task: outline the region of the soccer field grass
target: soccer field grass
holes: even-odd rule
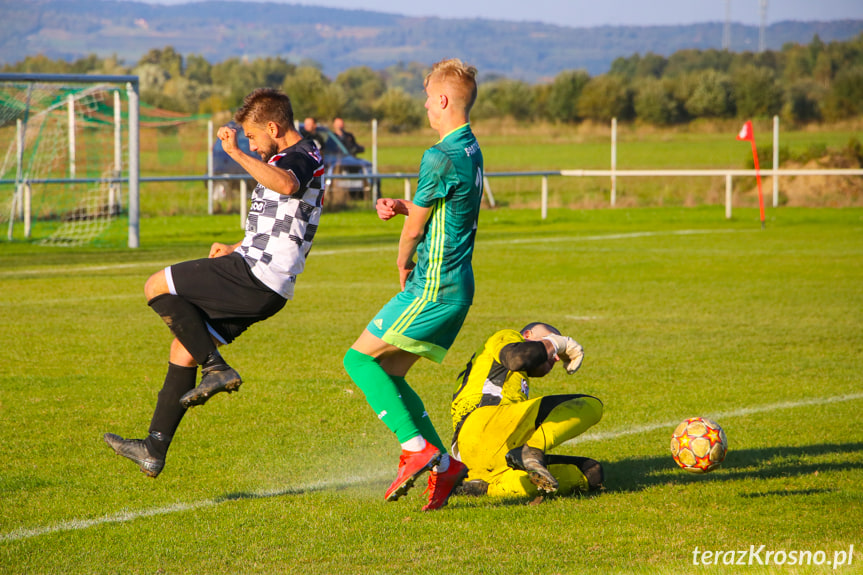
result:
[[[483,211],[474,260],[478,293],[464,327],[442,365],[420,361],[407,378],[422,397],[442,437],[450,437],[449,403],[456,376],[484,338],[499,329],[542,319],[585,346],[585,363],[574,377],[559,369],[532,383],[532,394],[585,393],[601,398],[606,409],[601,423],[556,452],[594,457],[605,465],[606,489],[590,496],[549,499],[535,506],[527,502],[455,497],[440,512],[421,513],[423,482],[395,504],[382,500],[398,462],[399,446],[343,371],[341,357],[372,316],[397,291],[396,250],[401,221],[380,222],[370,213],[326,214],[294,299],[280,314],[251,328],[223,353],[246,381],[238,394],[223,394],[186,413],[160,478],[152,481],[102,443],[103,432],[143,438],[164,376],[170,333],[143,300],[143,283],[151,273],[170,263],[206,255],[210,241],[236,241],[242,236],[236,216],[155,218],[142,221],[141,248],[52,248],[0,242],[0,573],[586,573],[863,572],[863,209],[770,209],[762,232],[757,209],[737,209],[729,222],[720,207],[582,211],[552,210],[544,223],[536,210]],[[702,477],[678,470],[669,453],[670,436],[678,421],[696,415],[712,417],[728,432],[729,455],[721,468]]]

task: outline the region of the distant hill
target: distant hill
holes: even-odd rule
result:
[[[180,54],[201,54],[213,63],[234,57],[282,57],[296,63],[308,58],[319,62],[331,78],[343,70],[364,64],[378,70],[400,62],[431,63],[445,57],[457,56],[477,66],[483,76],[498,75],[534,82],[553,77],[563,70],[584,68],[592,75],[604,74],[616,57],[652,52],[666,57],[681,49],[720,49],[723,30],[722,22],[674,26],[570,28],[539,23],[476,19],[413,18],[370,11],[337,9],[285,4],[212,1],[173,5],[162,5],[104,0],[32,0],[26,1],[0,0],[0,64],[14,63],[40,53],[52,59],[74,60],[94,53],[101,58],[115,54],[127,64],[135,64],[149,49],[173,46]],[[863,32],[863,20],[826,22],[776,22],[767,28],[767,48],[779,50],[784,43],[808,43],[817,33],[824,42],[849,39]],[[735,24],[732,28],[732,51],[754,51],[758,45],[758,27]]]

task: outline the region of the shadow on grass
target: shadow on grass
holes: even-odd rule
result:
[[[731,450],[720,468],[708,474],[693,474],[678,469],[670,454],[656,457],[627,459],[615,462],[603,462],[605,474],[605,486],[608,491],[637,491],[656,485],[682,485],[697,481],[701,482],[728,481],[753,478],[762,479],[808,475],[816,473],[863,468],[863,461],[810,461],[810,458],[828,455],[863,455],[863,442],[843,444],[820,444],[795,447],[785,446],[757,449]],[[753,494],[748,496],[757,497],[772,495],[795,495],[831,491],[816,489]]]
[[[863,461],[833,461],[823,462],[809,461],[810,458],[828,455],[863,455],[863,442],[843,444],[822,444],[794,447],[783,446],[759,449],[732,450],[720,469],[707,474],[694,474],[678,469],[669,455],[627,459],[615,462],[602,462],[605,475],[604,489],[588,493],[581,493],[565,496],[574,499],[589,499],[602,496],[603,492],[634,492],[658,485],[684,485],[694,482],[720,482],[744,479],[766,479],[863,468]],[[263,499],[350,488],[357,483],[347,481],[343,483],[329,482],[311,486],[297,487],[261,492],[241,492],[229,493],[215,499],[216,502]],[[497,507],[520,506],[542,503],[542,498],[495,498],[455,495],[451,501],[467,506]],[[747,498],[796,496],[832,492],[831,488],[817,489],[775,490],[759,493],[748,493],[740,495]]]

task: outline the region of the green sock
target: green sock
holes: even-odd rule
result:
[[[398,376],[390,376],[395,383],[401,395],[402,400],[412,417],[422,436],[440,450],[445,455],[447,452],[425,408],[422,400],[406,381],[404,377]]]
[[[361,353],[353,349],[349,349],[344,358],[343,362],[346,372],[366,396],[367,401],[379,418],[397,437],[399,442],[403,443],[421,434],[418,426],[402,397],[395,382],[372,357]]]

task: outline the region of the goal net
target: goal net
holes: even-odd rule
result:
[[[55,77],[33,75],[23,79],[10,79],[4,74],[0,79],[0,142],[7,143],[4,149],[0,148],[0,223],[7,239],[30,239],[44,244],[70,246],[90,244],[102,236],[117,217],[123,212],[122,159],[128,151],[120,135],[124,117],[121,94],[127,89],[123,84],[89,80],[85,76],[69,81],[56,81]]]

